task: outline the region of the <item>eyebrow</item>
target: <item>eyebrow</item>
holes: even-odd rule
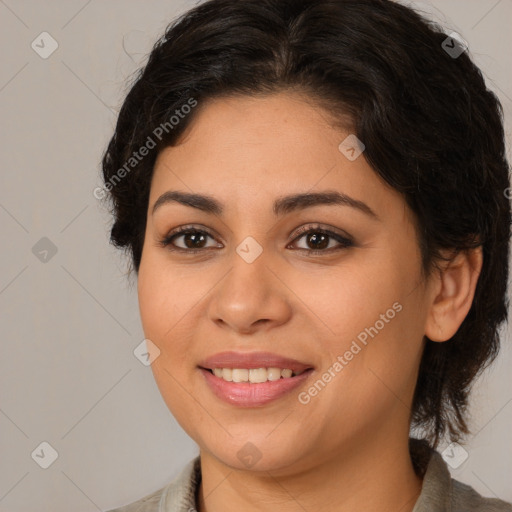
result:
[[[281,216],[297,210],[320,205],[339,205],[352,207],[360,211],[375,220],[380,220],[379,216],[365,203],[337,191],[324,191],[326,192],[308,193],[301,193],[280,197],[273,203],[273,211],[275,216]],[[163,205],[175,202],[187,206],[198,209],[207,213],[221,216],[224,210],[222,204],[212,197],[207,195],[177,191],[167,191],[159,197],[152,207],[152,214]]]

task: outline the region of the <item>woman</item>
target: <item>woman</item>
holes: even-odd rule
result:
[[[153,374],[170,410],[201,451],[168,486],[116,511],[298,511],[512,511],[509,503],[480,496],[472,488],[450,479],[447,464],[435,449],[445,435],[458,457],[463,436],[469,432],[465,415],[469,391],[475,377],[498,353],[498,328],[507,317],[506,300],[510,227],[509,175],[499,100],[489,91],[460,38],[448,35],[405,6],[386,0],[209,0],[192,9],[171,25],[156,45],[123,104],[114,135],[103,157],[104,180],[113,208],[112,243],[129,251],[138,282],[140,311]],[[421,434],[410,439],[411,427]]]

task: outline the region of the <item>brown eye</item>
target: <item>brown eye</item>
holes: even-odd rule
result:
[[[305,235],[306,239],[306,243],[313,249],[324,249],[328,247],[329,243],[329,235],[321,233],[309,233]]]
[[[174,237],[175,239],[182,237],[184,245],[188,248],[192,249],[201,248],[204,246],[207,235],[201,232],[188,232]]]
[[[213,240],[213,237],[206,231],[193,228],[179,228],[172,232],[162,240],[160,242],[160,246],[169,248],[171,250],[183,251],[192,253],[201,251],[210,247],[218,247],[218,244],[214,243],[208,247],[206,244],[209,238]]]
[[[305,231],[306,228],[302,230],[302,234],[296,238],[293,243],[303,239],[306,246],[304,247],[298,247],[299,250],[303,250],[312,254],[330,253],[330,252],[350,247],[354,245],[350,239],[332,231],[321,228],[317,228],[313,227]]]

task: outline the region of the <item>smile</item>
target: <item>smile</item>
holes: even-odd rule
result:
[[[231,405],[241,407],[261,407],[271,402],[290,396],[291,392],[303,384],[310,377],[314,370],[310,368],[302,371],[294,376],[291,369],[268,368],[255,369],[261,381],[265,375],[266,381],[255,382],[240,379],[245,377],[250,378],[249,369],[216,368],[217,372],[222,371],[222,377],[216,376],[211,369],[199,368],[210,391],[220,400]],[[231,381],[223,379],[225,370],[227,377],[231,371]],[[277,371],[281,372],[278,379],[270,380],[268,376],[277,377]]]

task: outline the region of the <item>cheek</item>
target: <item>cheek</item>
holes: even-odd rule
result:
[[[383,418],[391,410],[398,408],[404,415],[409,410],[405,405],[411,402],[423,345],[421,326],[417,319],[414,301],[407,297],[393,302],[396,295],[392,294],[380,305],[369,305],[364,315],[354,311],[361,316],[347,328],[347,335],[340,340],[336,347],[331,347],[332,355],[331,359],[335,361],[340,354],[343,359],[343,369],[340,374],[342,378],[338,382],[339,395],[335,396],[333,391],[333,401],[338,404],[339,410],[351,417],[354,422],[363,417]]]
[[[200,322],[199,317],[204,315],[204,304],[213,285],[208,279],[208,273],[170,263],[165,251],[150,250],[143,254],[138,277],[138,295],[140,315],[145,337],[153,342],[160,349],[160,355],[151,365],[156,380],[165,398],[180,400],[178,391],[179,385],[192,382],[196,376],[197,354],[195,340]]]
[[[162,344],[162,335],[167,324],[167,329],[171,328],[173,317],[172,308],[168,302],[172,294],[164,293],[166,286],[166,279],[162,277],[162,273],[159,268],[154,265],[150,258],[144,256],[139,269],[138,282],[138,298],[141,320],[146,338],[150,339],[159,346]]]
[[[403,289],[404,275],[397,276],[393,263],[376,253],[367,255],[363,262],[360,254],[327,269],[319,267],[318,271],[310,269],[290,274],[288,282],[295,293],[306,305],[305,311],[314,314],[311,318],[321,330],[321,334],[324,338],[333,340],[332,350],[337,352],[343,349],[346,343],[350,344],[351,339],[365,328],[373,325],[396,301],[400,301],[404,294]]]
[[[148,253],[143,255],[138,276],[138,295],[140,315],[145,337],[153,342],[161,352],[151,365],[152,372],[156,383],[166,404],[182,427],[187,426],[187,418],[190,414],[191,395],[195,391],[189,387],[192,380],[192,373],[196,371],[190,348],[192,342],[191,338],[194,307],[198,299],[193,292],[194,286],[175,268],[171,271],[170,266],[165,264],[160,255]]]
[[[175,266],[171,266],[166,260],[165,256],[155,251],[148,250],[142,257],[138,278],[138,300],[141,319],[145,335],[159,345],[165,345],[168,339],[175,337],[175,333],[179,325],[193,309],[194,305],[198,300],[197,286]]]
[[[381,251],[378,258],[368,258],[362,265],[360,260],[351,264],[341,265],[329,271],[329,280],[317,278],[321,275],[304,277],[296,289],[297,295],[307,297],[307,303],[322,322],[315,321],[322,334],[319,338],[325,353],[326,370],[342,357],[343,370],[334,372],[342,378],[336,379],[340,387],[348,386],[361,398],[365,395],[365,404],[377,401],[383,394],[390,393],[386,386],[400,394],[405,393],[414,375],[421,351],[423,311],[421,301],[422,288],[418,286],[416,278],[418,271],[413,261],[400,261],[390,254],[387,258]],[[334,402],[339,400],[333,396]]]

